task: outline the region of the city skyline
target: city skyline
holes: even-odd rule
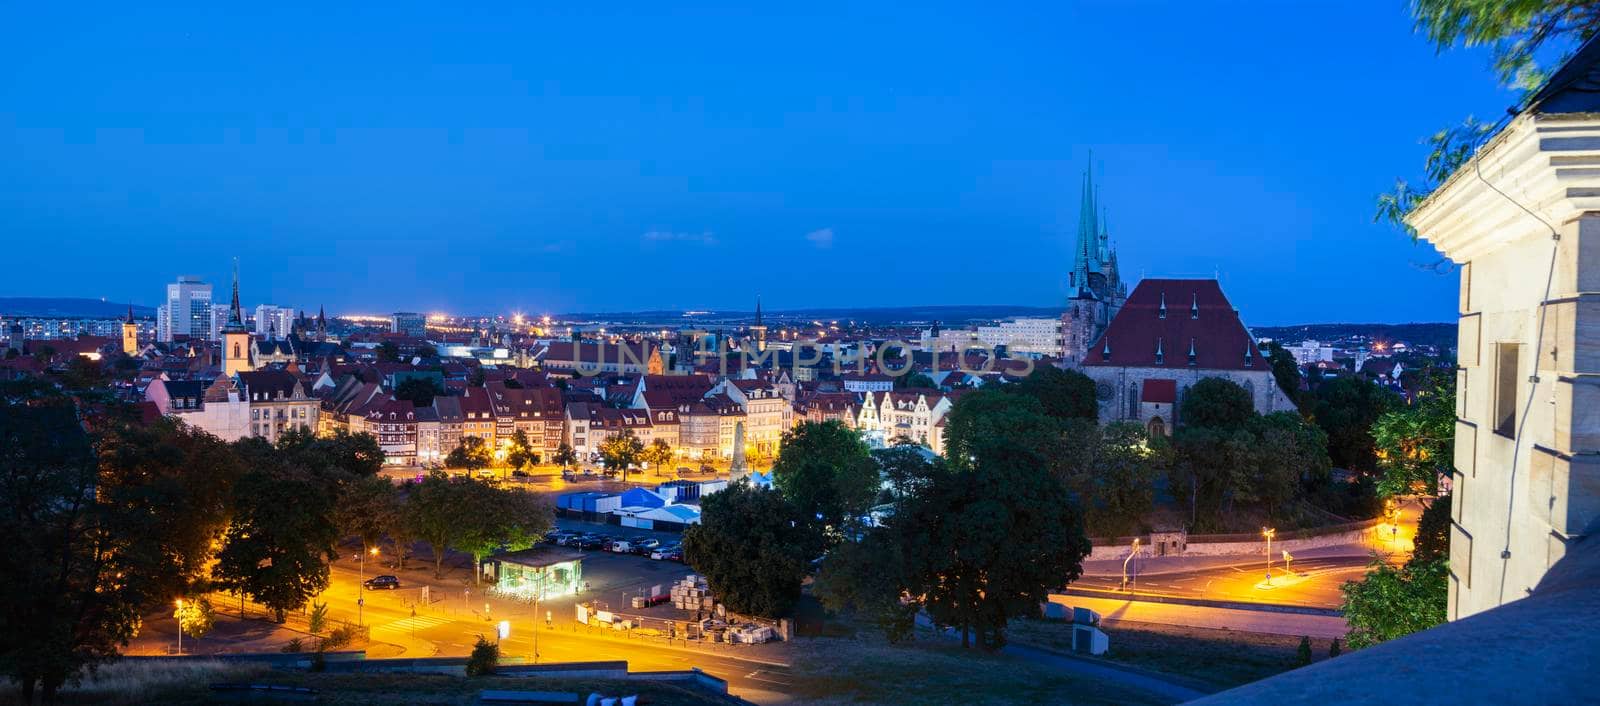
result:
[[[913,16],[881,16],[868,9],[786,17],[780,45],[766,31],[729,32],[750,18],[729,10],[647,15],[433,14],[405,9],[372,18],[325,12],[322,25],[300,28],[293,12],[151,14],[123,22],[62,17],[49,8],[23,8],[31,24],[55,30],[14,36],[1,54],[22,68],[0,80],[9,107],[0,123],[0,224],[25,262],[0,292],[8,296],[77,296],[151,304],[156,287],[182,273],[224,282],[231,257],[239,256],[251,301],[346,311],[550,312],[744,308],[759,288],[774,311],[804,307],[1002,304],[1057,307],[1066,299],[1080,180],[1091,162],[1127,278],[1216,274],[1253,323],[1448,321],[1456,277],[1431,271],[1438,253],[1371,219],[1375,195],[1415,170],[1427,148],[1418,139],[1470,112],[1492,114],[1513,100],[1485,74],[1482,52],[1435,53],[1411,33],[1400,8],[1384,23],[1357,9],[1204,10],[1163,5],[1137,43],[1110,31],[1126,14],[1111,7],[970,17],[948,7]],[[1262,30],[1281,11],[1328,30],[1309,37]],[[827,36],[834,51],[812,52],[795,37]],[[131,263],[126,245],[161,243]],[[1355,37],[1371,51],[1336,53]],[[55,256],[59,243],[73,244],[71,260]],[[1256,90],[1290,81],[1302,90]]]

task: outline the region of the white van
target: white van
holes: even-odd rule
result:
[[[629,540],[615,540],[611,546],[611,551],[615,553],[621,553],[625,554],[630,553],[632,548]]]

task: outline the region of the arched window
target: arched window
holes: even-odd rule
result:
[[[233,356],[231,357],[237,358],[241,357],[240,354],[240,347],[238,342],[236,341],[233,346]]]
[[[1127,415],[1129,419],[1137,419],[1139,416],[1139,397],[1137,383],[1130,383],[1128,390]]]
[[[1150,437],[1162,436],[1166,436],[1166,426],[1161,417],[1157,416],[1152,418],[1149,422],[1147,426],[1148,433]]]

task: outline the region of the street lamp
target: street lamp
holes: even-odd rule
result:
[[[1263,528],[1262,533],[1266,540],[1266,555],[1267,559],[1266,574],[1266,581],[1269,586],[1271,585],[1271,542],[1275,534],[1275,529],[1271,528]]]
[[[1125,591],[1128,584],[1128,565],[1131,560],[1138,552],[1140,543],[1140,539],[1136,537],[1133,541],[1130,553],[1123,563],[1122,586]]]
[[[358,625],[364,625],[364,592],[365,588],[364,571],[364,563],[366,555],[369,553],[375,557],[379,554],[379,548],[373,545],[368,552],[364,552],[359,555],[360,565],[358,573]]]
[[[176,600],[178,626],[178,654],[182,656],[183,617],[184,602],[182,598]]]

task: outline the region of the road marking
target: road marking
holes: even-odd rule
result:
[[[419,615],[414,617],[408,617],[385,624],[373,629],[403,632],[419,629],[425,629],[456,622],[447,618],[424,615]]]

